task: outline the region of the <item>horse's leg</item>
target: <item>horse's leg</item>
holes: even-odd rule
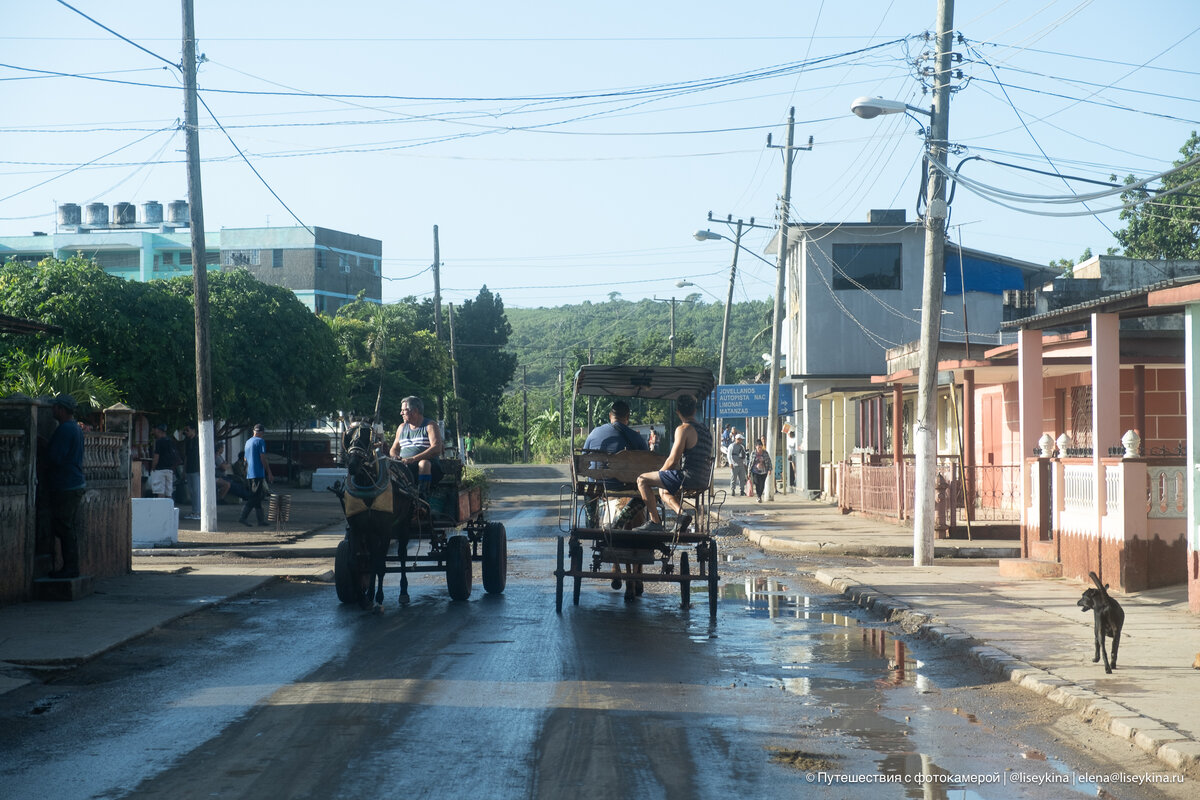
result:
[[[402,537],[398,539],[397,548],[401,566],[400,573],[401,579],[399,601],[402,605],[408,603],[410,599],[408,589],[407,566],[407,558],[408,540]]]

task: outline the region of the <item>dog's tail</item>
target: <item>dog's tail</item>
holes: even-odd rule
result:
[[[1102,583],[1100,579],[1097,574],[1093,571],[1089,571],[1088,575],[1101,593],[1106,593],[1106,587]]]

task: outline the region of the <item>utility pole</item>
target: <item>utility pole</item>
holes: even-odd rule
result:
[[[453,305],[448,304],[449,315],[450,353],[451,357],[452,387],[454,395],[455,423],[455,444],[461,458],[462,451],[461,444],[461,434],[459,410],[459,392],[457,372],[457,365],[454,336]]]
[[[774,465],[779,443],[780,426],[779,421],[779,402],[780,398],[779,367],[783,321],[789,244],[789,224],[792,168],[795,150],[812,150],[812,137],[806,147],[794,147],[794,106],[789,111],[786,146],[781,147],[785,168],[784,184],[780,217],[780,232],[776,288],[773,316],[771,362],[769,366],[769,386],[767,424],[767,447],[772,466],[771,480],[767,482],[766,500],[773,501],[775,493]],[[783,472],[783,492],[787,494],[788,480],[788,465],[785,452],[782,460]],[[771,143],[768,135],[768,148],[775,147]]]
[[[564,364],[561,355],[560,360],[558,374],[558,383],[560,422],[560,438],[566,438],[564,395],[565,391],[564,382]]]
[[[438,226],[433,225],[433,242],[434,258],[432,267],[434,287],[433,310],[435,334],[435,340],[441,342],[441,325],[442,321],[441,312],[440,277],[440,246]],[[439,393],[437,400],[438,405],[437,414],[439,419],[445,419],[444,396]]]
[[[197,434],[199,439],[201,507],[200,531],[209,532],[216,530],[217,518],[215,472],[214,424],[211,397],[211,372],[209,334],[209,309],[207,271],[198,134],[197,66],[193,0],[182,0],[182,64],[185,86],[185,128],[194,303],[196,393],[197,407]]]
[[[929,137],[927,143],[929,158],[927,189],[928,204],[925,217],[925,245],[920,338],[919,385],[914,442],[915,463],[914,566],[930,566],[934,561],[935,479],[937,464],[937,420],[938,360],[944,275],[944,243],[946,219],[948,215],[945,178],[942,171],[948,146],[949,86],[953,29],[953,0],[939,0],[936,36],[936,64],[933,76],[933,99]]]
[[[528,433],[528,404],[527,381],[527,367],[522,365],[522,453],[523,463],[528,463],[530,459]]]
[[[669,338],[669,362],[670,366],[675,366],[675,327],[676,317],[675,313],[677,300],[675,297],[667,298],[660,298],[656,297],[651,298],[659,302],[668,302],[671,304]]]

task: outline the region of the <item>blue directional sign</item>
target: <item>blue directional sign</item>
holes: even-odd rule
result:
[[[736,384],[718,386],[716,390],[716,408],[714,416],[721,418],[742,417],[767,417],[769,394],[769,384]],[[781,384],[779,388],[779,414],[785,415],[793,412],[793,391],[790,385]]]

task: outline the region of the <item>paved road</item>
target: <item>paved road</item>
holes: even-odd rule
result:
[[[478,587],[469,602],[448,602],[444,581],[431,573],[414,577],[410,606],[396,606],[393,585],[383,615],[338,605],[329,583],[285,582],[181,620],[57,678],[10,693],[0,701],[0,782],[6,797],[332,798],[365,796],[539,798],[905,797],[1054,798],[1096,796],[1095,774],[1111,772],[1113,742],[1037,699],[944,657],[934,649],[912,651],[903,636],[858,616],[855,607],[797,573],[797,562],[766,557],[730,538],[719,620],[711,626],[701,591],[691,612],[679,608],[679,595],[665,586],[630,604],[601,582],[586,582],[581,604],[554,614],[553,472],[527,468],[505,473],[494,508],[510,534],[510,584],[503,596],[485,596]],[[895,775],[907,784],[822,784],[824,774],[864,781]],[[1142,798],[1186,795],[1123,787],[1112,796]],[[1133,755],[1121,764],[1135,775],[1154,767]],[[924,794],[918,780],[949,780]],[[1075,753],[1061,740],[1077,738],[1088,753]],[[1021,784],[1016,780],[1058,781],[1069,784]]]

